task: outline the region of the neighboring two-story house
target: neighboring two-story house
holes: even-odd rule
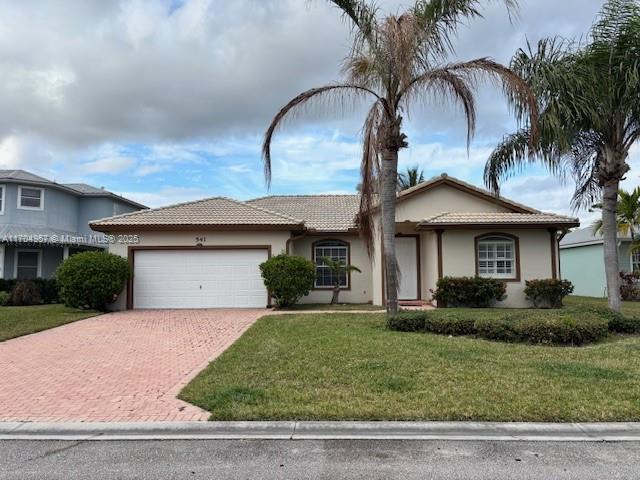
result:
[[[48,278],[52,277],[58,265],[71,254],[81,250],[108,248],[101,234],[90,229],[88,221],[136,211],[147,207],[101,188],[96,188],[86,184],[60,184],[22,170],[0,170],[0,278],[9,279],[13,278],[26,279],[41,277]]]

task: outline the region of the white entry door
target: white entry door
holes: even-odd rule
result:
[[[398,300],[415,300],[419,299],[418,284],[418,237],[396,237],[396,252],[400,275],[400,282],[398,296]]]
[[[139,250],[134,253],[133,307],[149,309],[168,308],[264,308],[267,304],[267,292],[259,271],[259,264],[268,259],[268,252],[263,249],[232,249],[228,250]]]

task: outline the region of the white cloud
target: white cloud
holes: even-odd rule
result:
[[[197,188],[191,188],[168,186],[153,192],[142,192],[138,191],[116,192],[116,193],[130,199],[153,208],[200,199],[212,196],[210,193]]]
[[[135,164],[135,159],[128,157],[115,156],[111,157],[107,157],[81,164],[82,171],[88,174],[113,174],[122,172],[128,169]]]

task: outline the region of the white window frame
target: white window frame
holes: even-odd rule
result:
[[[342,240],[327,239],[314,242],[313,249],[314,268],[316,272],[318,268],[324,265],[318,265],[316,262],[318,258],[317,249],[328,248],[340,248],[345,250],[345,262],[348,264],[350,257],[350,244]],[[346,272],[345,277],[345,284],[340,286],[340,290],[348,290],[350,287],[350,277],[349,272]],[[314,280],[314,289],[320,290],[327,289],[332,290],[334,285],[317,285],[317,276]],[[341,243],[338,245],[321,245],[326,242],[332,242]]]
[[[18,209],[27,210],[31,210],[40,211],[44,210],[44,204],[45,190],[44,188],[28,186],[29,185],[18,185],[17,206]],[[22,190],[23,188],[31,189],[40,191],[40,205],[41,206],[37,207],[21,206]]]
[[[631,272],[640,272],[640,251],[638,250],[634,251],[632,250],[630,254],[630,262]],[[634,262],[634,256],[638,257],[636,262]],[[634,268],[634,263],[636,263],[638,267],[639,268]]]
[[[492,278],[504,280],[516,280],[518,276],[518,253],[517,242],[515,238],[502,234],[497,233],[484,235],[476,239],[476,251],[475,258],[477,269],[477,273],[479,277],[488,278]],[[480,261],[481,263],[480,252],[480,247],[482,243],[491,245],[506,244],[511,245],[511,249],[512,257],[508,258],[507,257],[501,258],[497,257],[484,259],[482,261],[494,262],[494,272],[485,273],[481,272]],[[511,262],[511,272],[507,273],[497,273],[497,261],[506,261]]]
[[[0,197],[0,203],[1,201],[0,210],[0,215],[4,215],[5,211],[6,185],[4,184],[0,184],[0,188],[2,191]]]
[[[5,254],[6,246],[3,242],[1,245],[0,243],[0,279],[5,279],[4,270]]]
[[[15,249],[14,252],[14,273],[13,277],[16,279],[18,278],[17,274],[18,270],[18,261],[19,253],[23,252],[27,253],[31,252],[32,253],[34,252],[38,254],[38,262],[37,267],[36,278],[42,278],[42,267],[43,251],[40,249]]]

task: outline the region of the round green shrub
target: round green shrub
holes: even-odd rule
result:
[[[479,277],[478,275],[474,277],[444,277],[438,280],[437,284],[437,288],[433,295],[439,307],[446,308],[457,307],[480,308],[485,308],[492,307],[497,302],[506,299],[506,282],[496,279]]]
[[[387,317],[387,328],[395,331],[406,332],[419,332],[424,331],[427,314],[423,311],[404,311]]]
[[[9,293],[4,291],[0,291],[0,306],[4,306],[8,304],[10,298],[10,294]]]
[[[533,279],[526,281],[524,292],[526,296],[533,304],[537,308],[561,308],[563,304],[563,298],[573,292],[574,288],[573,284],[569,280],[553,279]]]
[[[109,305],[115,301],[130,277],[130,267],[126,259],[116,255],[101,251],[88,251],[73,255],[64,261],[58,268],[56,275],[60,300],[69,307],[87,309],[94,309],[106,311]]]
[[[295,305],[302,297],[308,295],[314,285],[315,277],[315,268],[312,262],[300,256],[292,256],[284,254],[280,254],[269,259],[260,265],[261,274],[265,285],[273,298],[277,307],[284,308]]]

